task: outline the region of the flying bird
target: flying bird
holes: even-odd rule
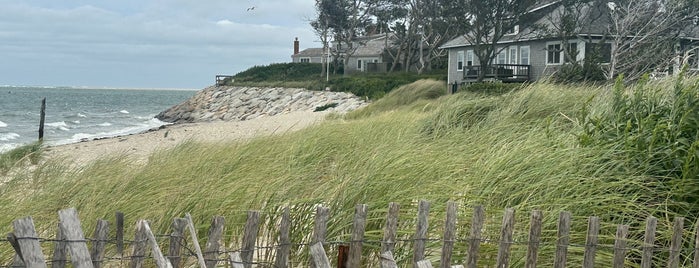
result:
[[[252,7],[247,8],[247,11],[253,11],[255,8],[255,6],[250,6]]]

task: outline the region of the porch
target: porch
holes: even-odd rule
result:
[[[477,80],[481,71],[484,71],[483,80],[495,80],[505,82],[518,83],[530,81],[530,65],[512,64],[493,64],[484,69],[481,65],[464,66],[464,82],[473,82]]]

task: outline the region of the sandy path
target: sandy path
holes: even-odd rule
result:
[[[45,151],[44,156],[48,159],[65,159],[76,164],[87,163],[101,157],[120,154],[135,158],[138,162],[144,161],[154,150],[171,148],[188,140],[207,142],[214,142],[249,139],[255,137],[283,133],[298,130],[322,121],[328,113],[324,112],[292,112],[285,114],[258,118],[246,121],[194,123],[171,125],[154,131],[124,136],[49,147]]]

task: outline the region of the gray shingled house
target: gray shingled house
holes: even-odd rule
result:
[[[392,62],[391,58],[387,55],[386,51],[393,43],[390,39],[392,34],[375,34],[356,38],[354,41],[354,51],[349,53],[349,69],[345,70],[347,72],[386,72]],[[298,48],[298,40],[294,41],[294,53],[291,57],[293,62],[299,62],[322,63],[322,58],[328,54],[321,48],[308,48],[300,51]],[[338,50],[343,50],[337,44],[333,44],[333,49]],[[339,56],[344,57],[343,52]]]
[[[577,62],[583,62],[589,57],[594,54],[601,64],[609,63],[611,55],[611,41],[604,41],[607,35],[609,7],[605,3],[600,5],[589,5],[583,14],[583,22],[578,34],[564,42],[549,31],[552,21],[562,13],[562,1],[549,1],[529,11],[527,19],[522,21],[517,25],[497,43],[496,55],[488,70],[481,70],[481,64],[474,52],[474,46],[463,35],[447,42],[439,48],[448,49],[448,83],[466,83],[476,81],[481,71],[485,72],[484,79],[489,80],[499,80],[505,82],[515,82],[534,81],[552,74],[559,70],[566,62],[563,46],[575,56]],[[679,46],[682,51],[689,51],[699,40],[698,35],[687,34],[680,39]],[[699,68],[699,63],[693,62],[694,68]]]

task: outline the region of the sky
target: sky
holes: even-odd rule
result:
[[[216,74],[234,74],[254,66],[291,61],[294,38],[299,37],[301,48],[321,47],[308,22],[314,15],[314,0],[19,0],[0,0],[0,85],[27,86],[31,85],[136,88],[203,88],[214,83]]]

